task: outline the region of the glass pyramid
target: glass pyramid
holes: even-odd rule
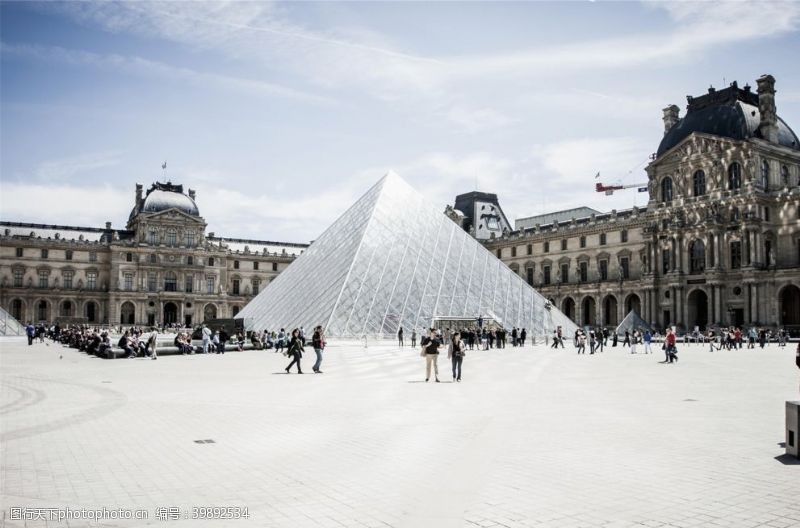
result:
[[[530,336],[550,335],[555,327],[562,326],[566,336],[574,332],[575,324],[485,248],[394,173],[389,173],[373,186],[235,317],[245,320],[246,329],[256,330],[304,327],[308,330],[321,324],[329,337],[394,337],[401,326],[409,333],[413,329],[421,330],[431,326],[433,320],[465,317],[491,319],[506,327],[526,328]]]

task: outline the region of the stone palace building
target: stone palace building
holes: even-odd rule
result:
[[[204,320],[232,317],[268,283],[308,246],[301,244],[227,238],[206,232],[207,225],[197,207],[193,189],[184,194],[182,185],[154,183],[144,195],[142,185],[136,185],[135,202],[125,229],[112,229],[110,221],[102,228],[0,222],[0,303],[18,321],[134,325],[173,324],[196,325]]]
[[[615,327],[631,309],[661,332],[668,325],[676,325],[684,331],[714,325],[781,325],[800,332],[800,140],[776,112],[775,79],[769,74],[757,79],[757,91],[736,84],[688,99],[687,114],[681,118],[679,107],[672,105],[663,110],[664,135],[647,169],[649,198],[648,207],[602,213],[584,207],[516,221],[515,229],[485,241],[486,246],[578,324]]]

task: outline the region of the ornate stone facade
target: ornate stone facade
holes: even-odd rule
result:
[[[758,80],[758,95],[736,85],[698,97],[689,97],[689,111],[683,120],[674,104],[664,110],[665,135],[652,162],[647,167],[650,200],[646,208],[599,214],[517,230],[485,244],[579,324],[615,326],[632,308],[658,329],[672,323],[685,331],[715,325],[781,325],[800,332],[800,141],[775,112],[774,79],[767,75]]]
[[[136,186],[135,204],[125,230],[112,229],[109,221],[104,228],[95,228],[0,222],[0,302],[12,316],[23,322],[85,322],[97,324],[197,324],[206,319],[232,317],[308,246],[300,244],[226,238],[205,232],[207,225],[194,204],[194,190],[184,194],[181,185],[155,183],[143,197],[141,184]]]

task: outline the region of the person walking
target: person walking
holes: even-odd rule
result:
[[[210,329],[204,324],[202,328],[202,346],[204,354],[208,354],[208,351],[211,339],[212,333]]]
[[[28,346],[32,346],[35,334],[35,327],[29,322],[26,326],[26,334],[28,341]]]
[[[677,362],[676,335],[670,327],[667,331],[665,342],[667,357],[667,361],[670,363]]]
[[[595,353],[596,339],[596,334],[594,330],[590,328],[589,333],[589,341],[590,355],[593,355]]]
[[[438,363],[439,347],[441,343],[436,335],[435,329],[431,328],[429,337],[426,337],[421,340],[421,356],[426,359],[426,382],[430,381],[431,367],[433,364],[434,373],[436,382],[440,381],[438,377]]]
[[[462,365],[465,354],[465,346],[462,340],[459,332],[455,332],[448,347],[448,358],[451,359],[452,367],[453,380],[457,382],[461,382]]]
[[[322,325],[315,328],[312,338],[312,343],[316,356],[316,361],[312,368],[315,373],[323,373],[320,369],[322,360],[322,354],[326,344],[325,342]]]
[[[412,329],[411,342],[411,346],[412,348],[416,348],[417,335],[415,329]]]
[[[630,333],[627,329],[625,332],[625,338],[623,342],[623,347],[627,345],[628,346],[630,347],[631,344]]]
[[[520,332],[520,338],[519,336],[520,342],[520,346],[524,347],[527,336],[527,332],[525,328],[522,328]]]
[[[634,330],[631,337],[631,341],[630,345],[631,349],[631,354],[637,354],[638,332],[639,331]]]
[[[403,335],[403,329],[404,328],[400,327],[397,335],[399,344],[399,347],[403,348],[402,347],[404,346]]]
[[[297,373],[302,374],[301,366],[302,350],[302,342],[299,333],[299,329],[295,328],[292,332],[288,347],[287,355],[293,358],[290,364],[285,368],[286,374],[290,373],[291,367],[296,364],[297,366]]]
[[[645,354],[652,354],[651,345],[652,340],[652,336],[651,331],[647,330],[644,335],[644,348]]]
[[[577,346],[577,353],[580,354],[585,354],[585,343],[586,339],[584,334],[582,331],[578,330],[576,334]]]
[[[596,351],[603,352],[604,350],[605,343],[604,342],[604,338],[603,329],[599,328],[596,331]]]

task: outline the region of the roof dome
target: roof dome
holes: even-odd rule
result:
[[[696,98],[688,97],[689,103],[686,116],[678,121],[664,136],[657,150],[658,157],[681,142],[693,132],[702,133],[739,140],[762,137],[759,128],[761,118],[758,103],[758,95],[751,93],[748,86],[743,90],[738,88],[734,82],[731,87],[718,91],[709,91],[708,95]],[[777,120],[778,132],[778,143],[783,146],[800,151],[800,140],[788,125],[778,116]]]
[[[192,196],[183,194],[183,186],[169,183],[164,184],[160,183],[154,183],[148,191],[143,201],[139,210],[135,207],[131,214],[131,218],[140,212],[145,213],[156,213],[170,209],[176,209],[191,216],[200,216],[198,208]]]

